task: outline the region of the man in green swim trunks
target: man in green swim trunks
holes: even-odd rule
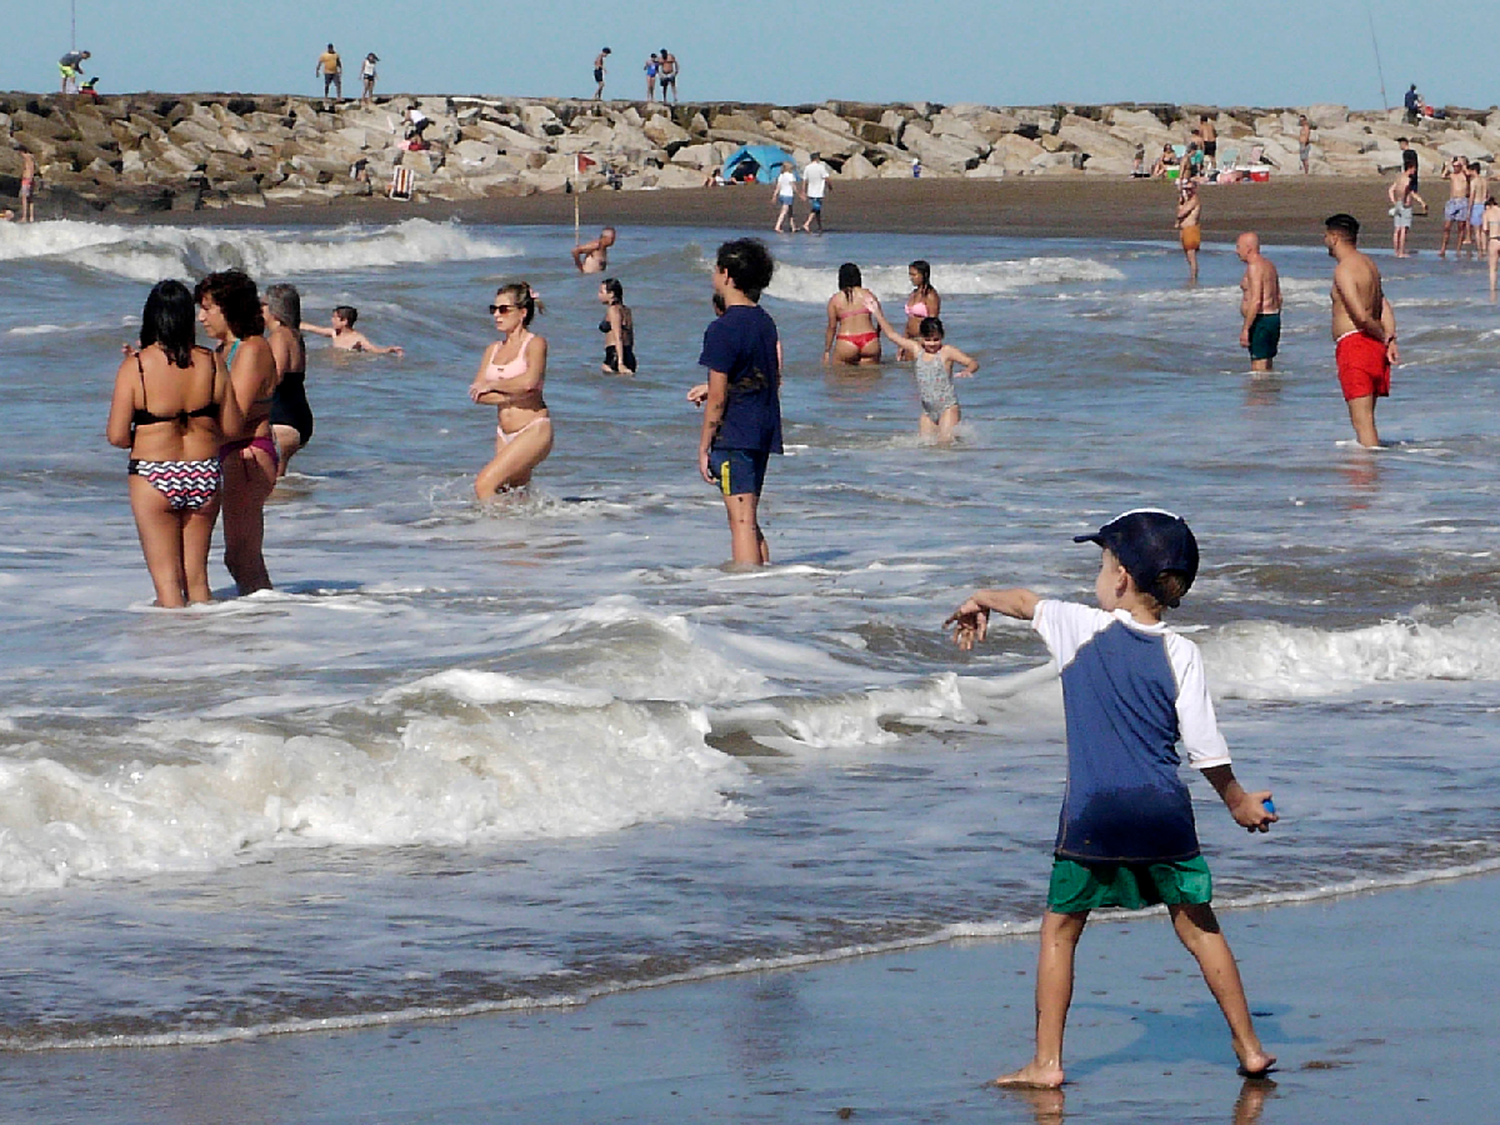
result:
[[[1272,262],[1261,254],[1258,235],[1253,232],[1244,232],[1237,238],[1236,253],[1247,266],[1241,282],[1242,295],[1241,310],[1243,321],[1239,344],[1250,351],[1252,373],[1271,373],[1279,344],[1282,302],[1278,271]]]
[[[61,93],[66,94],[77,91],[79,87],[79,80],[83,73],[82,62],[91,57],[91,52],[74,50],[67,53],[60,58],[58,64],[61,77]]]

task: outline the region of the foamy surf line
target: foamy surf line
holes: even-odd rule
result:
[[[59,260],[133,280],[154,281],[173,275],[199,275],[230,268],[242,269],[254,276],[290,276],[450,261],[471,261],[518,256],[519,249],[473,235],[456,222],[436,223],[423,219],[409,219],[393,225],[374,227],[349,225],[305,232],[264,228],[235,229],[210,227],[126,226],[65,220],[35,224],[0,234],[0,261]]]
[[[1023,288],[1050,285],[1123,281],[1126,275],[1114,267],[1092,259],[1068,257],[1034,257],[1021,259],[984,261],[972,263],[933,264],[931,283],[942,294],[981,296],[1009,294]],[[768,294],[779,299],[802,303],[825,303],[837,288],[837,270],[780,264],[776,271]],[[881,265],[862,268],[863,285],[885,301],[898,300],[912,289],[906,265]],[[899,310],[887,309],[888,316]]]
[[[1041,930],[1041,917],[1035,919],[956,923],[939,926],[930,932],[875,942],[847,944],[828,950],[771,957],[751,957],[636,981],[617,981],[563,994],[474,1001],[450,1005],[429,1005],[332,1017],[287,1019],[242,1027],[129,1035],[52,1036],[34,1039],[15,1035],[0,1036],[0,1050],[22,1052],[201,1046],[315,1032],[363,1030],[425,1021],[581,1008],[596,1000],[675,985],[705,983],[751,974],[818,968],[870,957],[904,953],[970,941],[994,941],[1034,936]],[[1353,896],[1432,886],[1467,878],[1500,873],[1500,858],[1455,867],[1350,881],[1324,887],[1247,895],[1214,903],[1219,911],[1309,905]],[[1137,910],[1118,910],[1091,916],[1091,924],[1125,924],[1164,914],[1164,906]]]

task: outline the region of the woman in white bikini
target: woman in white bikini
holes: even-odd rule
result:
[[[941,301],[940,295],[930,284],[931,266],[926,260],[915,260],[909,264],[909,278],[913,287],[904,304],[904,312],[906,317],[905,336],[912,339],[918,338],[922,321],[927,317],[940,317]],[[909,359],[916,357],[903,346],[898,352],[898,359]]]
[[[502,339],[487,348],[469,392],[473,403],[498,407],[496,456],[479,472],[474,485],[477,498],[483,500],[493,497],[499,490],[527,486],[534,468],[548,456],[553,446],[553,428],[542,393],[547,357],[547,340],[529,331],[529,325],[542,307],[535,292],[524,282],[502,286],[489,310]]]

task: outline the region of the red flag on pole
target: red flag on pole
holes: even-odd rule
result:
[[[597,161],[580,152],[577,155],[577,171],[579,175],[586,173],[589,168],[597,166]]]

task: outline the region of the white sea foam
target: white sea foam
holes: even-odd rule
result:
[[[516,255],[514,248],[473,235],[457,224],[411,219],[391,226],[369,227],[354,225],[305,231],[148,225],[133,226],[65,220],[22,226],[7,224],[0,231],[0,262],[33,259],[63,261],[134,280],[153,282],[165,277],[195,276],[222,269],[240,268],[259,279],[443,261],[472,261]]]
[[[399,716],[400,737],[379,745],[324,734],[281,737],[235,722],[172,721],[146,725],[131,734],[158,764],[135,761],[98,773],[22,753],[0,764],[0,894],[64,886],[77,878],[111,878],[173,871],[217,869],[264,847],[470,845],[520,838],[589,836],[647,822],[739,816],[726,793],[744,782],[744,766],[707,746],[703,714],[680,705],[646,705],[537,691],[530,705],[472,707],[457,715],[408,710]]]
[[[1487,610],[1461,615],[1447,625],[1431,625],[1413,620],[1393,620],[1357,629],[1338,632],[1266,622],[1241,623],[1225,627],[1201,639],[1212,687],[1225,698],[1286,699],[1327,696],[1381,682],[1412,682],[1433,680],[1486,681],[1500,679],[1500,613]]]
[[[1090,259],[1067,257],[1034,257],[1021,259],[933,265],[932,284],[942,295],[1001,295],[1030,287],[1123,280],[1124,275],[1112,266]],[[777,267],[769,293],[774,298],[803,303],[824,304],[837,288],[837,270],[781,264]],[[863,284],[885,302],[899,302],[911,289],[907,265],[869,266],[862,269]],[[901,311],[894,307],[885,309],[888,317]]]

